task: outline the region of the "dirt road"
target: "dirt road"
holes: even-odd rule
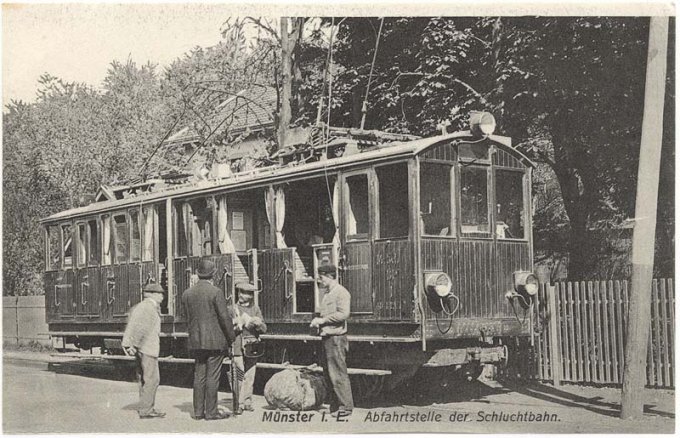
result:
[[[647,403],[645,419],[638,422],[619,421],[619,391],[611,388],[564,387],[557,389],[544,385],[504,387],[497,384],[476,382],[458,387],[427,388],[422,398],[413,397],[408,403],[392,400],[378,402],[357,408],[351,418],[342,418],[340,422],[317,411],[302,415],[267,409],[265,399],[259,395],[255,400],[256,411],[230,419],[210,422],[191,420],[191,389],[161,384],[157,397],[157,407],[168,413],[165,419],[139,420],[135,410],[137,387],[133,382],[112,380],[106,375],[85,376],[48,368],[46,363],[5,357],[3,371],[3,432],[8,433],[169,433],[314,432],[357,433],[392,432],[499,433],[619,433],[623,432],[670,433],[674,431],[673,391],[645,390]],[[230,393],[220,392],[220,404],[227,410],[231,403]]]

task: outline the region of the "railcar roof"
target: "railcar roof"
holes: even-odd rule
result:
[[[71,218],[120,209],[136,205],[147,204],[170,198],[179,198],[207,194],[226,189],[242,188],[315,175],[364,164],[368,165],[377,162],[417,156],[434,145],[455,139],[474,138],[468,130],[454,133],[404,142],[395,142],[375,150],[314,162],[299,164],[277,165],[255,169],[250,171],[237,173],[225,178],[210,180],[199,180],[167,187],[155,192],[144,193],[134,197],[93,203],[85,206],[59,212],[41,220],[41,223],[54,222]],[[533,167],[533,163],[523,154],[512,147],[509,137],[492,135],[487,137],[516,156],[527,165]]]

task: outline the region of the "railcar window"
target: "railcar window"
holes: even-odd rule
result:
[[[524,238],[524,205],[523,172],[519,172],[499,169],[496,172],[496,234],[498,238]]]
[[[408,172],[406,163],[401,163],[393,165],[385,166],[376,168],[379,188],[379,238],[385,238],[404,237],[408,235],[409,225],[408,196]]]
[[[479,167],[461,166],[461,218],[462,232],[466,234],[489,234],[489,222],[488,199],[487,169]]]
[[[192,215],[191,232],[191,254],[195,256],[212,255],[212,206],[208,203],[206,199],[199,199],[190,202],[190,207]]]
[[[476,161],[489,161],[489,148],[487,144],[481,143],[461,143],[458,147],[458,155],[460,159]]]
[[[347,177],[346,180],[348,191],[348,208],[346,226],[346,231],[347,239],[359,240],[368,238],[369,226],[369,210],[368,175],[356,175]]]
[[[130,244],[130,261],[141,261],[141,238],[140,219],[139,210],[134,209],[129,211],[130,217],[130,231],[131,235]]]
[[[97,223],[98,222],[94,219],[87,221],[87,225],[89,233],[89,265],[98,265],[100,261],[100,243],[98,231]]]
[[[142,212],[144,228],[144,235],[142,251],[142,261],[149,261],[153,260],[154,252],[154,207],[147,206],[143,208]]]
[[[111,216],[107,214],[108,215],[102,215],[102,240],[103,254],[102,265],[109,265],[112,263],[113,241],[113,231],[111,225]]]
[[[175,240],[176,244],[175,253],[178,257],[186,256],[188,251],[188,236],[187,223],[184,205],[180,203],[175,205],[175,227],[176,225],[175,234]]]
[[[83,222],[77,225],[78,238],[77,236],[77,264],[79,267],[86,266],[87,262],[87,249],[88,241],[86,229],[86,226]]]
[[[47,270],[56,270],[60,268],[61,262],[61,255],[60,232],[59,227],[55,226],[49,226],[47,229],[48,238],[47,245],[48,245],[47,252],[47,258],[46,266]]]
[[[63,254],[63,267],[65,268],[73,266],[73,247],[72,243],[73,238],[71,225],[62,225],[62,232]]]
[[[449,236],[453,235],[453,231],[451,227],[452,210],[451,205],[451,166],[444,164],[438,164],[423,162],[420,167],[420,212],[422,233],[426,235],[443,236]]]
[[[115,252],[115,259],[116,263],[123,263],[127,262],[129,254],[128,231],[126,216],[123,214],[114,216],[114,230]]]

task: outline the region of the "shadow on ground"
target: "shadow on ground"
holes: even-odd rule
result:
[[[584,397],[568,391],[568,389],[561,389],[535,382],[527,381],[522,382],[514,381],[503,382],[503,384],[508,390],[549,402],[559,404],[566,407],[581,408],[588,411],[611,417],[619,417],[621,412],[621,405],[618,403],[603,401],[601,397]],[[667,418],[676,418],[674,413],[658,409],[653,404],[645,404],[642,411],[646,414],[655,415]]]

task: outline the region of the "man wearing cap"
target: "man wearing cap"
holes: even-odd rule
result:
[[[139,417],[143,419],[162,418],[167,414],[154,410],[156,392],[160,381],[158,358],[160,350],[160,332],[161,326],[160,305],[164,297],[163,288],[157,284],[149,284],[143,287],[144,300],[132,308],[122,340],[122,347],[127,355],[135,356],[139,383],[139,398],[138,411]]]
[[[227,302],[222,291],[212,284],[212,278],[216,270],[215,264],[209,258],[202,258],[197,269],[198,282],[183,293],[181,299],[188,326],[188,346],[191,356],[195,359],[193,391],[193,418],[197,419],[216,420],[229,417],[218,412],[218,389],[220,381],[222,363],[230,345],[234,340],[235,336],[232,319],[229,314]]]
[[[346,363],[346,357],[349,347],[347,336],[347,320],[350,315],[350,294],[336,279],[337,268],[331,263],[318,267],[318,282],[324,292],[321,302],[320,315],[312,320],[310,327],[319,329],[322,340],[322,355],[324,375],[327,386],[330,390],[330,411],[337,414],[338,418],[351,414],[354,406],[351,388]]]
[[[237,335],[236,339],[233,345],[233,359],[238,371],[240,389],[239,394],[239,411],[252,411],[252,395],[256,370],[257,358],[248,353],[247,345],[259,341],[259,334],[266,333],[267,327],[260,309],[258,305],[254,303],[255,286],[249,283],[239,283],[235,285],[237,292],[237,302],[232,309],[232,315]]]

